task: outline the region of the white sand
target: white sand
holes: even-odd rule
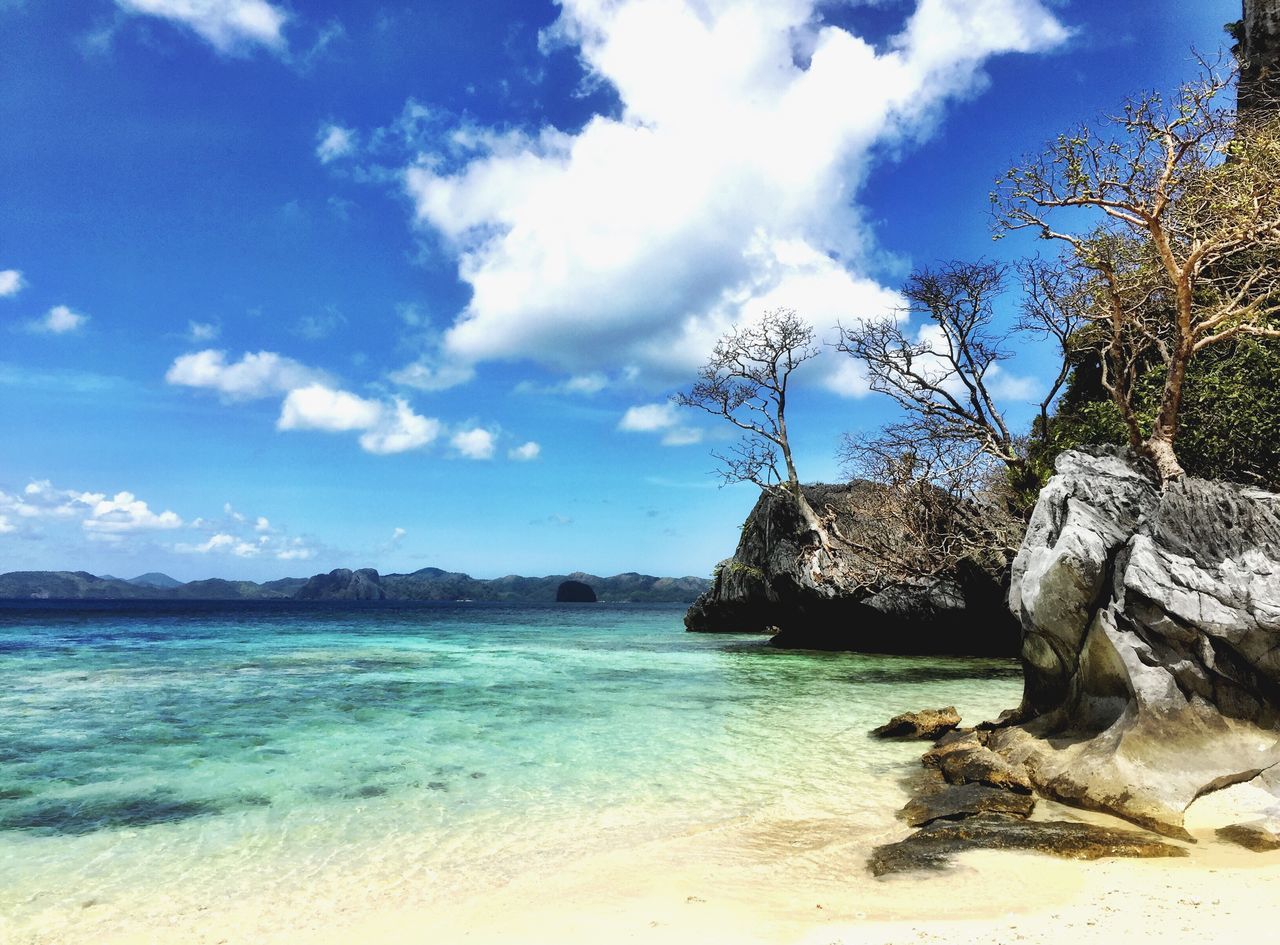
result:
[[[947,872],[876,880],[863,868],[869,841],[834,819],[808,820],[759,819],[726,825],[584,859],[544,876],[534,871],[461,902],[417,902],[403,889],[359,901],[316,900],[306,915],[281,914],[268,902],[246,902],[144,924],[112,937],[95,934],[94,943],[265,943],[271,945],[370,945],[462,943],[520,945],[608,945],[619,941],[684,945],[788,943],[799,945],[886,945],[906,943],[1104,943],[1157,941],[1161,944],[1275,941],[1280,935],[1280,853],[1256,854],[1212,840],[1212,827],[1247,815],[1267,798],[1240,787],[1197,804],[1187,822],[1200,841],[1185,859],[1073,862],[1040,855],[985,851],[966,854]],[[1036,817],[1087,817],[1044,803]],[[1107,818],[1086,815],[1091,821],[1124,826]]]

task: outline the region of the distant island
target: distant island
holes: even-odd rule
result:
[[[530,603],[555,601],[563,584],[584,584],[601,602],[656,603],[690,603],[712,586],[709,579],[697,577],[658,577],[631,572],[605,577],[579,572],[541,577],[506,576],[493,579],[479,579],[463,573],[427,567],[411,573],[380,575],[375,569],[340,569],[306,578],[287,578],[261,583],[214,578],[184,582],[154,571],[128,579],[79,571],[18,571],[0,574],[0,600],[54,599],[99,600],[140,599],[167,600],[281,600],[366,599]]]

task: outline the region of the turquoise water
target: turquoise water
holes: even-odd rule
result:
[[[866,826],[868,844],[891,827],[900,776],[919,753],[914,747],[871,742],[864,731],[902,709],[955,703],[973,721],[1016,703],[1021,683],[1015,666],[1006,662],[780,652],[761,647],[759,638],[685,634],[679,606],[591,606],[199,604],[130,604],[0,608],[0,932],[18,941],[92,940],[106,928],[167,918],[253,895],[286,913],[323,897],[400,893],[422,899],[457,897],[580,857],[752,817],[823,815]]]

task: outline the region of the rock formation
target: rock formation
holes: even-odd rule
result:
[[[1280,108],[1280,0],[1243,0],[1243,17],[1238,27],[1238,43],[1236,51],[1240,64],[1240,76],[1238,90],[1239,110],[1242,115],[1263,112],[1273,113]]]
[[[565,580],[558,586],[555,599],[557,603],[597,603],[597,597],[591,586],[583,582],[575,580]]]
[[[353,571],[349,569],[336,569],[326,574],[315,574],[296,594],[296,599],[309,600],[381,600],[387,597],[378,572],[372,568]]]
[[[1018,645],[1018,630],[1005,605],[1001,567],[987,568],[965,561],[933,580],[882,581],[878,562],[831,550],[829,566],[816,569],[803,537],[807,529],[788,500],[763,493],[744,524],[735,555],[718,566],[714,586],[694,603],[684,619],[688,630],[703,632],[772,632],[774,645],[785,647],[891,653],[979,655],[1015,655]],[[878,524],[861,520],[857,512],[859,491],[877,487],[859,482],[841,485],[810,485],[803,487],[812,508],[829,515],[844,534],[855,535]]]
[[[1170,836],[1187,837],[1181,821],[1187,805],[1205,793],[1257,777],[1280,758],[1280,495],[1231,484],[1182,479],[1159,491],[1146,465],[1127,451],[1099,449],[1062,454],[1055,475],[1042,491],[1011,575],[1010,606],[1023,624],[1024,698],[1012,722],[990,732],[985,744],[1028,772],[1036,789],[1047,797],[1116,814]]]

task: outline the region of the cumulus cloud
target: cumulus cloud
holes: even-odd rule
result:
[[[679,408],[670,402],[631,406],[624,414],[618,424],[618,429],[625,432],[662,433],[662,445],[673,446],[693,445],[703,440],[703,430],[682,424]]]
[[[143,530],[167,530],[182,527],[183,521],[177,514],[169,510],[159,513],[153,512],[145,501],[139,499],[131,492],[119,492],[112,496],[104,496],[94,503],[89,515],[81,524],[87,533],[108,536]]]
[[[525,462],[536,460],[541,455],[541,447],[537,442],[529,441],[508,451],[508,458],[514,461]]]
[[[451,438],[450,442],[455,451],[460,455],[466,458],[476,460],[487,460],[493,457],[496,445],[494,433],[483,428],[474,428],[457,431]]]
[[[52,308],[41,318],[29,323],[29,327],[34,331],[57,334],[64,334],[73,332],[79,329],[89,320],[89,316],[74,312],[68,307],[64,305],[59,305]]]
[[[284,401],[276,428],[283,430],[317,430],[327,432],[362,432],[359,441],[362,448],[374,454],[392,454],[420,448],[433,442],[442,432],[440,421],[416,414],[405,400],[395,397],[390,402],[363,398],[349,392],[317,383],[290,391]]]
[[[10,269],[8,270],[0,270],[0,298],[7,298],[15,296],[25,285],[22,274],[19,270]]]
[[[1067,32],[1038,0],[921,0],[898,35],[878,49],[849,31],[822,23],[818,0],[617,0],[564,0],[554,37],[577,47],[590,81],[611,85],[622,105],[617,117],[596,115],[574,135],[549,127],[530,134],[464,126],[404,171],[419,225],[435,232],[456,257],[459,275],[474,294],[442,339],[442,358],[459,364],[528,357],[577,375],[612,366],[640,366],[650,380],[671,381],[698,365],[724,328],[781,301],[820,324],[893,306],[894,295],[858,271],[871,247],[854,201],[876,147],[916,139],[930,128],[945,102],[981,88],[984,62],[995,54],[1044,50],[1064,40]],[[847,388],[846,376],[828,386]]]
[[[176,357],[165,376],[166,382],[175,385],[215,390],[226,400],[237,401],[259,399],[325,380],[325,375],[290,358],[271,352],[246,353],[237,361],[228,363],[226,351],[208,349]]]
[[[262,0],[116,0],[116,4],[125,14],[157,17],[191,30],[223,54],[243,54],[257,45],[281,53],[287,46],[283,29],[289,17],[284,8]]]
[[[321,128],[317,136],[316,156],[323,165],[352,154],[356,147],[354,133],[350,130],[334,124],[329,124]]]
[[[17,526],[12,524],[5,515],[0,515],[0,534],[5,534],[17,531]]]

